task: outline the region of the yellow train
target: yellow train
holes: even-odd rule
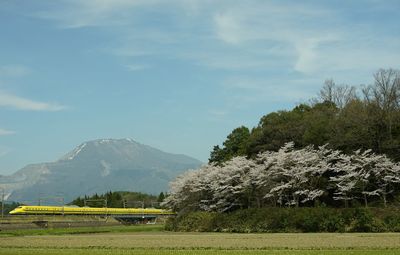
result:
[[[113,216],[146,215],[152,215],[156,216],[163,215],[175,215],[172,211],[162,209],[146,208],[103,208],[81,207],[57,206],[19,206],[10,212],[10,214],[25,215],[57,215],[55,214],[62,215],[109,215]]]

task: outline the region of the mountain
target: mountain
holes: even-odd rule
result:
[[[198,168],[202,163],[195,159],[184,155],[167,153],[149,146],[138,143],[131,139],[102,139],[83,143],[55,162],[34,164],[29,165],[9,176],[0,176],[0,186],[6,190],[8,200],[30,203],[37,203],[38,199],[54,200],[62,196],[67,202],[81,195],[123,190],[157,194],[168,189],[168,182],[185,170]]]

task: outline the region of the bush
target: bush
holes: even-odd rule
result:
[[[388,210],[380,211],[381,217],[380,217],[382,220],[387,229],[387,231],[394,232],[400,232],[400,210],[396,208],[397,209],[392,208],[394,209]]]
[[[168,220],[166,226],[166,230],[179,231],[205,231],[242,233],[259,232],[373,232],[400,231],[400,217],[399,210],[395,209],[375,209],[361,208],[341,209],[321,207],[313,208],[274,208],[252,209],[239,210],[228,213],[219,213],[193,212]]]
[[[180,216],[174,219],[172,218],[166,222],[166,229],[168,230],[181,231],[185,232],[189,231],[198,232],[204,232],[211,231],[213,230],[212,225],[212,221],[214,217],[214,213],[200,212],[194,212],[186,215]]]
[[[373,224],[373,219],[372,215],[368,209],[364,209],[356,208],[357,209],[353,210],[353,215],[349,230],[351,232],[371,232]]]

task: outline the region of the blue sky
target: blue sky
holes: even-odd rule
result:
[[[400,1],[289,1],[129,0],[47,0],[36,1],[2,0],[0,5],[0,174],[9,174],[30,163],[54,161],[84,141],[100,138],[132,138],[139,142],[170,152],[186,154],[206,162],[213,145],[221,143],[232,129],[241,125],[254,127],[262,115],[280,109],[288,109],[315,96],[325,80],[332,78],[338,83],[353,85],[372,83],[372,74],[379,68],[399,68],[400,50]]]

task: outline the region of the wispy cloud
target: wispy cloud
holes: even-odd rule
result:
[[[20,110],[39,111],[58,111],[66,109],[67,107],[65,106],[53,103],[48,103],[36,101],[29,99],[17,96],[0,90],[0,107],[5,107],[12,108]]]
[[[180,8],[185,15],[192,16],[199,15],[200,11],[204,5],[211,5],[216,6],[215,1],[209,0],[171,0],[167,1],[161,0],[89,0],[85,1],[77,0],[60,0],[57,5],[53,5],[57,8],[50,7],[50,10],[40,11],[36,12],[34,16],[44,19],[53,20],[57,22],[62,28],[72,29],[85,27],[125,25],[132,24],[132,18],[138,14],[133,11],[143,7],[151,7],[154,11],[158,8],[164,9],[171,8],[176,9],[176,7]]]
[[[259,50],[258,56],[252,56],[252,64],[257,60],[264,59],[264,61],[259,61],[259,67],[269,67],[264,64],[273,63],[277,60],[285,58],[285,69],[291,68],[293,70],[306,75],[314,75],[322,71],[332,74],[339,70],[346,70],[375,69],[381,66],[396,66],[395,59],[400,57],[400,44],[392,43],[393,39],[389,33],[380,33],[381,29],[376,29],[379,23],[370,21],[370,24],[361,24],[354,22],[347,23],[349,18],[343,16],[343,10],[328,7],[320,3],[313,5],[271,1],[267,1],[253,5],[248,3],[238,6],[232,5],[214,15],[215,34],[220,41],[236,50],[240,54],[249,54],[249,49]],[[265,51],[272,48],[279,49],[273,53]]]
[[[150,65],[142,64],[128,64],[130,65],[125,65],[126,68],[130,71],[138,71],[150,68]]]
[[[30,69],[24,66],[20,65],[2,65],[4,66],[0,66],[0,76],[23,76],[28,74],[32,71]]]
[[[160,1],[156,0],[88,0],[88,1],[72,0],[64,1],[60,3],[63,7],[46,11],[37,12],[34,16],[46,19],[57,21],[62,28],[78,28],[96,26],[102,26],[125,25],[130,22],[128,18],[131,14],[132,8],[148,5],[151,5]]]
[[[289,80],[283,81],[278,78],[257,78],[245,76],[232,76],[224,80],[223,83],[226,93],[236,100],[237,104],[243,103],[260,102],[303,102],[314,95],[313,87],[307,87],[307,84],[318,82],[314,80]]]
[[[299,3],[295,1],[249,1],[243,2],[222,0],[217,2],[204,0],[172,0],[167,2],[160,0],[95,0],[87,1],[71,0],[67,1],[61,0],[61,7],[51,7],[44,11],[37,13],[37,17],[51,20],[63,28],[76,28],[96,26],[117,28],[113,32],[117,31],[116,40],[110,52],[120,57],[142,57],[149,56],[163,58],[178,58],[214,69],[236,70],[256,69],[260,70],[285,68],[304,75],[314,75],[322,71],[333,75],[337,70],[353,71],[367,68],[369,70],[388,65],[395,65],[400,55],[399,43],[391,44],[392,39],[385,33],[380,33],[379,22],[370,20],[366,24],[356,23],[340,5],[330,4],[318,1],[311,3]],[[395,2],[382,4],[378,1],[368,1],[357,11],[372,12],[376,8],[386,11],[394,8],[384,8],[384,6],[393,6]],[[142,22],[147,11],[162,16],[163,20],[167,18],[166,27],[161,26],[158,22]]]
[[[12,150],[9,148],[4,146],[0,146],[0,157],[3,157],[10,153]]]
[[[236,50],[247,52],[247,48],[259,50],[259,56],[252,59],[265,59],[273,63],[278,59],[283,57],[287,58],[286,66],[291,65],[294,70],[305,73],[314,71],[319,65],[316,65],[317,55],[316,49],[323,43],[333,42],[339,40],[340,36],[340,31],[332,27],[324,25],[316,25],[316,19],[331,20],[333,16],[333,12],[319,7],[311,6],[302,6],[293,3],[289,4],[281,3],[278,4],[271,1],[256,6],[252,5],[228,8],[225,11],[215,14],[214,19],[217,38],[221,41],[236,47]]]
[[[15,131],[14,131],[3,129],[0,128],[0,136],[12,135],[15,134]]]

